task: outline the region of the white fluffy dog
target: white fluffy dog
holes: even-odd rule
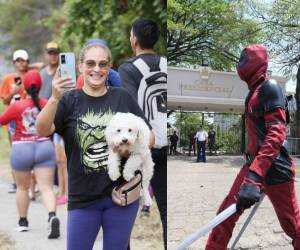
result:
[[[131,113],[116,113],[110,121],[105,131],[105,136],[109,147],[108,166],[108,173],[111,180],[115,181],[121,176],[120,167],[119,169],[121,156],[115,151],[127,152],[129,153],[129,157],[124,167],[123,174],[123,178],[127,181],[131,180],[134,176],[136,170],[141,170],[143,177],[142,183],[143,187],[143,204],[150,206],[152,202],[148,189],[149,184],[152,177],[154,164],[152,160],[151,153],[148,145],[149,145],[150,130],[143,119],[134,115]]]

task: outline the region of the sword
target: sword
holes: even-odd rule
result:
[[[204,226],[200,228],[195,232],[182,241],[178,246],[173,249],[175,250],[183,250],[193,243],[195,241],[210,231],[215,227],[221,223],[235,213],[236,213],[237,209],[236,208],[236,204],[233,204],[227,208],[220,213],[213,219]]]
[[[260,200],[256,203],[251,212],[248,216],[248,217],[245,222],[239,233],[236,238],[230,249],[230,250],[234,250],[234,248],[242,235],[244,232],[246,228],[250,222],[252,218],[256,212],[258,208],[263,200],[265,196],[265,193],[262,193]]]

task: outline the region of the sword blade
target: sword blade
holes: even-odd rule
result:
[[[195,232],[182,241],[178,246],[173,249],[175,250],[183,250],[190,245],[195,241],[210,231],[215,227],[221,223],[232,215],[237,211],[236,208],[236,204],[233,204],[227,208],[220,213],[213,219],[204,226],[200,228]]]

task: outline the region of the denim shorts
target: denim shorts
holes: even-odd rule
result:
[[[11,154],[10,160],[12,168],[17,171],[30,171],[35,168],[47,167],[48,168],[56,168],[56,163],[55,152],[53,142],[49,140],[42,141],[18,141],[12,143]]]

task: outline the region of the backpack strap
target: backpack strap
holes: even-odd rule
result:
[[[144,77],[148,77],[146,76],[150,74],[150,68],[147,64],[142,58],[140,58],[136,59],[133,63],[133,64],[140,72],[143,76]]]
[[[167,73],[167,62],[166,58],[159,56],[159,60],[157,60],[157,65],[152,67],[152,68],[141,58],[135,59],[137,60],[130,60],[130,61],[140,72],[143,76],[143,77],[148,75],[152,72],[156,71],[160,71],[166,73]]]
[[[162,70],[162,72],[167,73],[167,62],[166,58],[162,57],[160,57],[159,67],[161,72]]]

